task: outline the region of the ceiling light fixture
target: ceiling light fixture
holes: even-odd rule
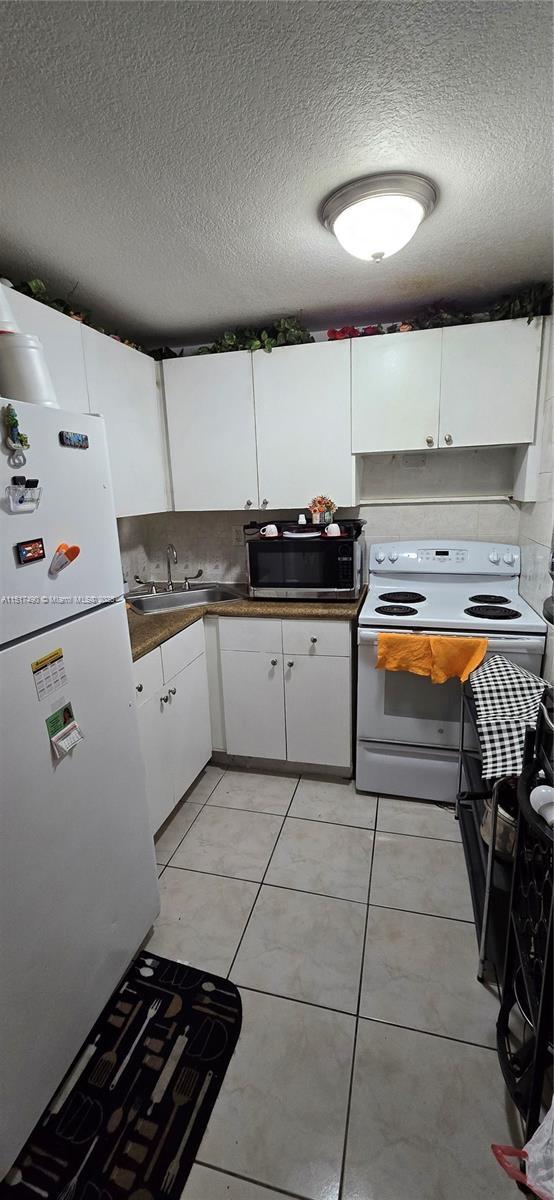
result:
[[[342,186],[326,199],[321,210],[321,221],[336,237],[345,250],[356,257],[371,262],[378,262],[398,252],[411,240],[424,218],[430,215],[437,201],[437,190],[434,184],[425,177],[408,173],[386,173],[366,177]]]

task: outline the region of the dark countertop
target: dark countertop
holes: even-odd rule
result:
[[[367,589],[363,588],[359,599],[345,602],[320,601],[251,600],[247,598],[212,604],[201,604],[177,611],[145,615],[134,611],[128,606],[127,611],[133,662],[137,660],[206,615],[233,617],[288,619],[328,619],[355,622],[365,597]]]

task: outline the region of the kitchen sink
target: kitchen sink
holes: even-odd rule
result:
[[[162,591],[154,594],[150,593],[143,593],[135,595],[129,594],[127,598],[129,602],[136,611],[143,614],[159,613],[184,609],[196,605],[226,602],[241,599],[241,593],[224,585],[216,584],[208,584],[202,587],[192,587],[188,590],[176,588],[172,591]]]

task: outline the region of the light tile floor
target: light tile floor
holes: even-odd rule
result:
[[[155,843],[163,908],[148,946],[152,950],[226,976],[241,988],[243,1031],[181,1200],[351,1200],[460,1200],[483,1194],[490,1200],[508,1200],[513,1190],[491,1156],[490,1142],[518,1142],[519,1128],[506,1096],[494,1047],[497,1000],[494,989],[476,983],[477,952],[462,847],[453,813],[437,806],[356,794],[353,783],[207,767]]]

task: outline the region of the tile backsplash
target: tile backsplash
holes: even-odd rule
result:
[[[124,575],[130,589],[134,586],[135,574],[141,579],[165,580],[166,576],[166,545],[171,542],[175,545],[179,562],[171,568],[174,579],[180,580],[202,568],[205,580],[223,580],[237,584],[245,581],[245,554],[241,538],[243,525],[250,519],[243,509],[235,512],[173,512],[118,519],[118,528]],[[417,503],[363,505],[358,509],[341,509],[339,516],[361,516],[367,523],[364,532],[367,542],[424,537],[517,541],[519,522],[519,507],[507,501],[423,504]],[[296,519],[297,510],[252,513],[253,520],[279,518]]]

